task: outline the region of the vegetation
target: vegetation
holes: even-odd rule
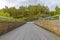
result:
[[[6,5],[5,8],[1,9],[0,10],[0,16],[9,17],[16,18],[14,19],[21,20],[29,20],[30,19],[43,17],[52,16],[59,14],[60,14],[60,9],[57,5],[55,9],[57,11],[50,11],[48,7],[46,6],[44,6],[39,4],[37,5],[29,5],[28,7],[24,6],[20,6],[17,10],[15,7],[8,8]]]
[[[57,24],[60,24],[60,20],[47,20],[43,21],[37,21],[34,23],[45,29],[51,32],[53,32],[53,33],[58,35],[59,37],[60,35],[60,25]]]

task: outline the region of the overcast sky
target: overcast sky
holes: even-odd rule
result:
[[[49,10],[54,10],[54,9],[56,5],[59,6],[60,6],[60,0],[0,0],[0,9],[4,8],[6,6],[10,7],[14,7],[15,6],[17,8],[22,5],[27,6],[31,4],[32,5],[39,4],[47,6],[51,9]]]

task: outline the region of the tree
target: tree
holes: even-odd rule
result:
[[[6,12],[4,15],[4,16],[9,17],[10,17],[9,13]]]
[[[5,14],[3,10],[0,10],[0,16],[4,16],[4,14]]]
[[[28,13],[27,15],[27,9],[28,11],[27,7],[25,7],[21,6],[18,10],[18,14],[19,13],[18,15],[21,15],[18,17],[22,18],[23,17],[27,17]]]
[[[54,12],[50,12],[48,7],[38,4],[39,5],[29,5],[28,7],[24,6],[20,6],[17,10],[15,7],[10,7],[9,9],[6,5],[4,9],[2,9],[0,15],[2,15],[3,17],[3,15],[9,17],[11,17],[19,19],[30,19],[42,17],[45,17],[49,15],[54,15],[52,13]],[[56,12],[57,12],[57,11],[56,10]],[[2,13],[3,14],[1,14],[1,13]]]
[[[60,9],[57,5],[55,9],[55,14],[53,15],[57,15],[60,14]]]
[[[15,17],[13,18],[17,18],[17,9],[14,7],[10,7],[12,8],[8,8],[6,9],[5,7],[4,11],[9,13],[9,15]]]

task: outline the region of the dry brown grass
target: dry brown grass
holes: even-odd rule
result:
[[[60,36],[60,20],[49,20],[51,21],[47,20],[45,21],[36,21],[35,24],[36,24],[52,32]]]
[[[9,31],[13,30],[14,28],[19,27],[19,26],[24,24],[24,22],[0,22],[0,35],[1,35],[8,32]]]

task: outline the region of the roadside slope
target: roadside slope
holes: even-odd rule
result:
[[[2,35],[18,27],[24,24],[26,23],[24,21],[20,22],[13,22],[5,21],[1,21],[0,24],[0,35]]]
[[[29,22],[20,27],[15,29],[15,30],[12,31],[2,36],[0,36],[0,40],[60,40],[60,37],[59,37],[48,31],[43,29],[44,28],[39,27],[36,25],[32,23]]]
[[[39,26],[44,28],[58,35],[59,37],[60,35],[60,20],[46,20],[44,21],[39,21],[33,22],[38,25],[39,25]]]

